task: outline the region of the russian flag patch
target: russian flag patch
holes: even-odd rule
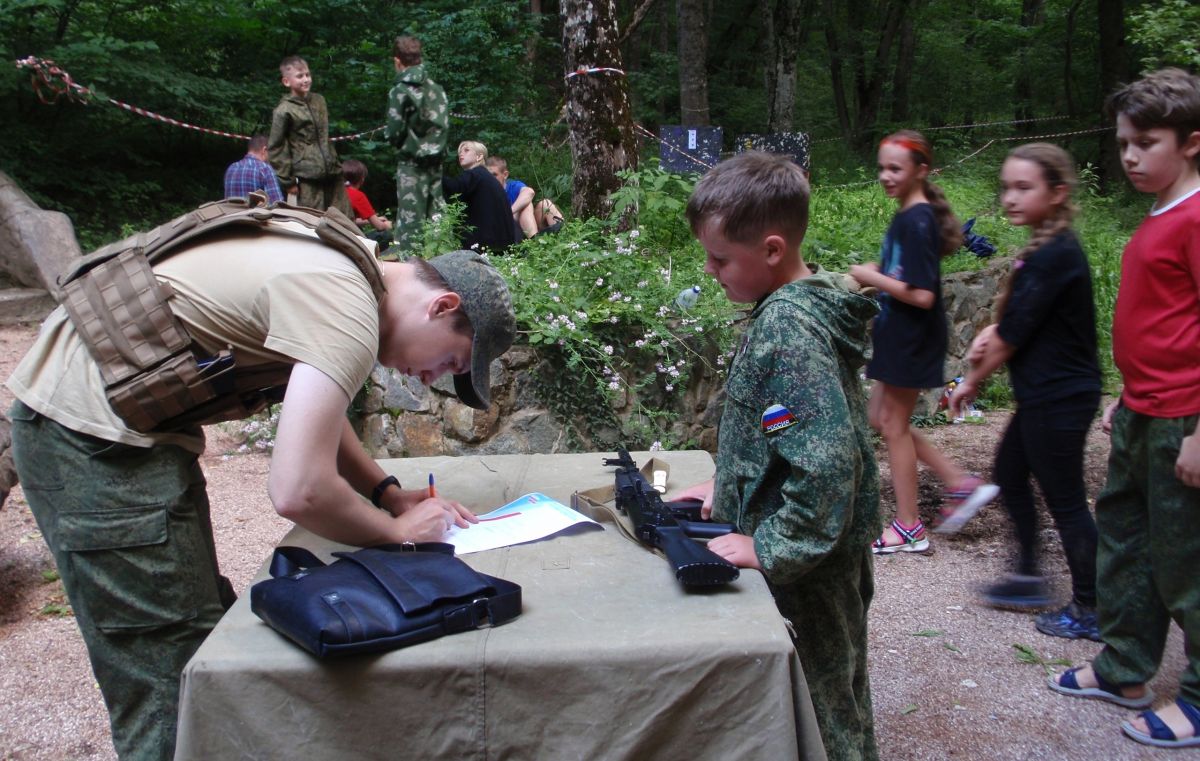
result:
[[[761,421],[762,429],[764,434],[772,434],[787,428],[795,424],[796,420],[792,413],[784,406],[776,404],[769,407],[762,415]]]

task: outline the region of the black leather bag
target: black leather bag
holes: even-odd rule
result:
[[[506,580],[479,573],[454,556],[452,544],[427,543],[421,544],[389,545],[333,554],[339,559],[327,565],[309,551],[298,547],[277,547],[270,568],[272,578],[256,583],[251,589],[251,610],[270,626],[319,658],[382,651],[413,645],[446,635],[501,624],[519,615],[521,608],[521,587]]]

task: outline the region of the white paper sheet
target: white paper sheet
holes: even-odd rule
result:
[[[479,517],[480,521],[464,529],[452,527],[441,540],[455,546],[457,555],[462,555],[537,540],[559,533],[574,526],[590,524],[602,529],[600,524],[541,493],[530,493]]]

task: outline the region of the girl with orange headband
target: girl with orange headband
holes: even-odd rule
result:
[[[885,438],[896,502],[896,517],[871,547],[874,553],[921,552],[930,548],[925,527],[919,516],[917,497],[917,461],[930,466],[946,486],[943,511],[945,532],[956,531],[966,517],[995,498],[999,488],[963,471],[913,429],[909,421],[921,389],[943,386],[947,330],[940,285],[940,258],[956,250],[963,242],[960,227],[941,189],[928,181],[932,160],[931,145],[920,133],[904,130],[883,139],[878,150],[879,180],[886,194],[900,205],[884,238],[880,264],[853,264],[849,273],[864,286],[877,287],[881,310],[873,325],[873,353],[866,375],[874,380],[868,410],[870,424]]]

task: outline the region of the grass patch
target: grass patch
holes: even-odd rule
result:
[[[1049,675],[1053,673],[1053,666],[1060,666],[1069,667],[1073,665],[1070,660],[1063,658],[1045,658],[1038,653],[1035,649],[1027,645],[1014,643],[1012,646],[1016,652],[1015,657],[1019,662],[1042,667],[1046,674]]]

